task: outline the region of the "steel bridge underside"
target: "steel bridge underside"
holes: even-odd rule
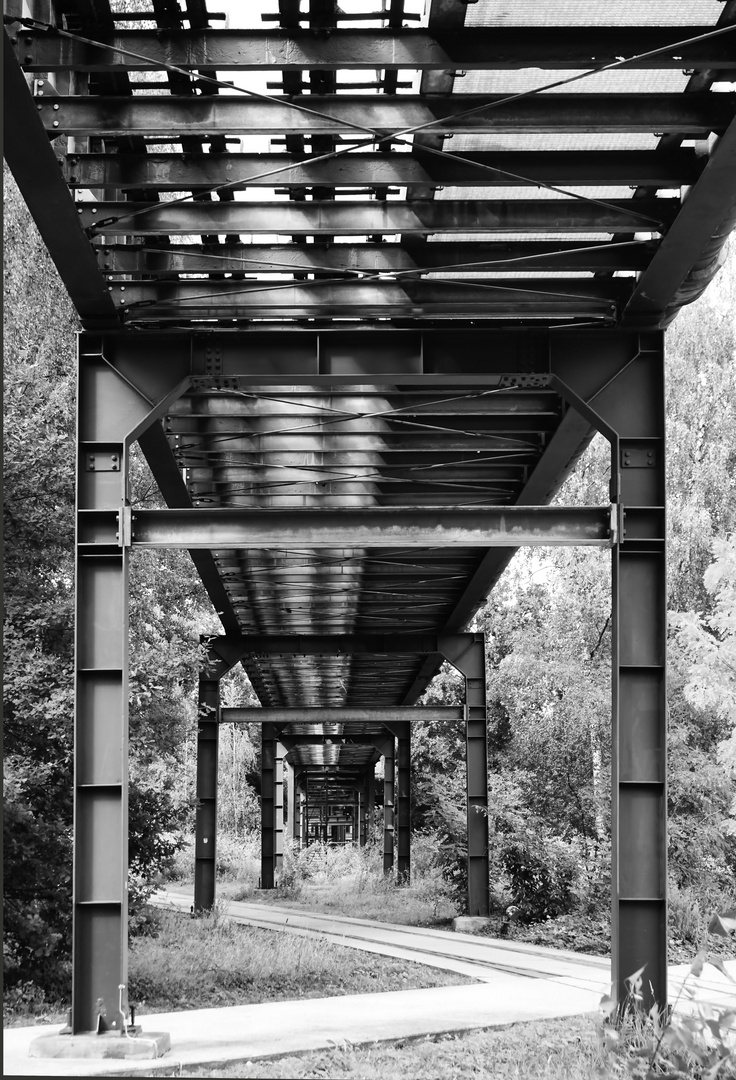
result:
[[[666,1006],[667,912],[666,887],[664,331],[681,306],[705,290],[736,217],[736,6],[734,0],[611,4],[440,0],[385,0],[370,6],[319,0],[243,4],[242,27],[224,26],[203,0],[142,0],[135,14],[105,0],[6,0],[5,156],[79,315],[77,605],[73,1031],[77,1033],[125,1027],[127,968],[127,578],[132,548],[187,548],[223,626],[208,640],[200,681],[195,902],[203,908],[214,902],[218,734],[222,723],[262,723],[263,887],[277,882],[285,827],[293,839],[366,840],[377,802],[383,804],[384,868],[409,875],[411,723],[435,715],[465,725],[467,756],[469,912],[488,913],[488,794],[484,642],[467,628],[520,545],[582,544],[610,549],[612,560],[613,980],[623,1001],[626,977],[645,964],[649,1000]],[[594,508],[549,505],[597,430],[611,443],[611,489]],[[465,679],[465,705],[440,711],[414,707],[444,661]],[[161,492],[159,507],[131,506],[128,478],[131,448],[137,441]],[[262,704],[259,709],[221,707],[219,680],[241,662]]]

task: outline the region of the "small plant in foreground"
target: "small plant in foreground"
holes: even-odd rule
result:
[[[736,1054],[734,1047],[733,1031],[736,1026],[736,999],[732,1007],[720,1008],[697,1001],[687,981],[699,978],[707,962],[716,968],[730,981],[736,983],[720,957],[709,958],[707,952],[700,951],[693,962],[669,1014],[663,1016],[655,1003],[646,1015],[640,1012],[627,1011],[618,1027],[604,1019],[601,1032],[604,1049],[608,1051],[609,1075],[631,1077],[637,1080],[676,1080],[693,1077],[703,1080],[720,1080],[727,1077],[736,1077]],[[736,908],[713,916],[708,928],[710,933],[728,937],[736,930]],[[641,1005],[643,967],[626,980],[632,1005]],[[683,994],[689,996],[695,1015],[681,1015],[674,1012]],[[601,1008],[608,1017],[616,1007],[616,1002],[606,995],[601,1002]]]

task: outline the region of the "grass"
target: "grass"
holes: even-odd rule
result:
[[[531,1080],[589,1080],[596,1076],[613,1076],[605,1071],[607,1058],[594,1015],[520,1024],[457,1035],[453,1034],[360,1047],[344,1043],[324,1051],[313,1051],[302,1055],[240,1063],[218,1068],[192,1068],[182,1075],[192,1077],[253,1078],[261,1080],[299,1080],[310,1078],[337,1080],[394,1080],[400,1076],[420,1080],[508,1080],[519,1078]]]
[[[141,1014],[304,998],[310,998],[467,984],[473,980],[437,969],[338,946],[325,941],[245,926],[226,920],[217,913],[195,919],[177,912],[161,911],[157,936],[137,938],[132,942],[129,961],[129,997]]]
[[[460,910],[453,889],[443,877],[441,868],[435,864],[437,849],[428,847],[424,852],[420,841],[414,844],[411,884],[398,887],[392,875],[384,876],[382,869],[382,854],[378,847],[330,847],[320,843],[301,850],[287,846],[284,855],[284,865],[278,889],[266,892],[258,892],[258,864],[249,841],[231,843],[218,858],[221,869],[217,895],[226,900],[258,900],[265,903],[293,905],[303,909],[370,919],[404,925],[435,926],[446,925]]]

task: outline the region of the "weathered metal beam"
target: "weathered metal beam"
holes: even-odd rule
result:
[[[120,322],[89,240],[81,228],[76,208],[64,181],[54,150],[43,127],[6,30],[3,59],[4,115],[4,155],[50,255],[81,318],[92,328],[115,328]]]
[[[732,36],[726,34],[685,45],[681,42],[711,34],[713,25],[694,24],[667,26],[574,26],[472,27],[449,31],[406,28],[399,30],[335,29],[324,35],[307,30],[217,30],[169,32],[160,30],[100,31],[96,37],[106,48],[48,32],[20,31],[19,52],[27,71],[50,71],[68,68],[80,71],[159,70],[170,64],[190,69],[302,71],[328,69],[504,70],[533,66],[557,69],[595,68],[631,56],[630,68],[674,69],[691,68],[733,69],[736,65]],[[663,50],[653,57],[642,55],[654,50]]]
[[[451,269],[457,271],[506,270],[590,270],[644,269],[656,250],[656,242],[634,242],[623,244],[547,241],[453,242],[433,243],[420,240],[413,242],[405,238],[402,243],[324,244],[297,245],[271,244],[175,245],[168,249],[149,249],[143,246],[96,246],[100,266],[105,274],[148,275],[186,273],[275,273],[345,271],[368,273],[411,270],[416,268]]]
[[[635,289],[623,312],[622,323],[633,323],[643,318],[649,321],[658,320],[665,326],[681,305],[695,300],[703,291],[719,267],[720,252],[736,222],[736,120],[716,145],[700,178],[687,195],[680,211],[648,267],[640,276]]]
[[[579,544],[605,547],[611,544],[610,508],[512,507],[498,508],[439,510],[370,507],[345,510],[205,510],[140,510],[133,513],[133,546],[149,548],[262,548],[279,549],[321,547],[440,547],[445,546],[476,547]],[[97,517],[80,521],[80,543],[101,542],[106,532]]]
[[[277,283],[227,281],[138,282],[114,283],[111,287],[115,302],[125,306],[128,320],[142,322],[187,318],[314,317],[390,317],[432,318],[436,317],[507,318],[521,313],[535,319],[583,316],[613,319],[618,305],[625,302],[633,285],[632,279],[600,277],[578,278],[494,279],[490,281],[417,279],[358,280]]]
[[[218,132],[247,135],[280,133],[301,135],[344,134],[360,137],[361,131],[387,133],[431,125],[433,134],[649,132],[663,130],[703,137],[724,130],[735,115],[734,95],[705,93],[685,94],[548,94],[523,97],[465,94],[427,96],[383,95],[298,96],[283,103],[250,98],[244,95],[158,96],[79,96],[36,99],[37,113],[50,135],[71,135],[79,137],[160,136],[163,143],[169,137],[208,135]]]
[[[312,162],[292,154],[270,154],[267,160],[261,155],[241,153],[188,155],[170,153],[128,154],[73,154],[66,160],[65,175],[70,187],[83,189],[110,188],[167,191],[197,190],[227,184],[233,189],[282,186],[359,187],[382,185],[528,186],[540,182],[575,185],[640,185],[650,187],[674,187],[695,182],[705,161],[690,148],[664,152],[643,150],[587,151],[468,151],[443,157],[431,154],[386,153],[382,154],[352,152],[335,159]]]
[[[268,708],[254,707],[223,707],[220,713],[221,723],[271,722],[275,724],[338,723],[383,724],[395,721],[424,721],[434,723],[463,719],[464,715],[463,706],[392,707],[384,706],[344,706],[340,707],[272,707]]]
[[[174,203],[104,202],[78,204],[81,227],[94,229],[95,235],[128,236],[202,234],[246,234],[313,235],[410,234],[490,232],[558,231],[595,233],[661,231],[672,222],[680,207],[679,198],[606,200],[606,205],[565,198],[540,200],[502,200],[482,199],[417,201],[410,203],[349,200],[317,202],[182,202]]]

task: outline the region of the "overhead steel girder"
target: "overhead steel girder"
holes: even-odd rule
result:
[[[471,151],[440,156],[423,152],[378,154],[353,152],[331,160],[312,162],[292,154],[270,154],[266,162],[261,154],[215,153],[185,156],[171,153],[127,154],[75,154],[68,157],[65,170],[67,182],[73,189],[120,188],[171,191],[207,189],[227,183],[232,190],[263,187],[369,187],[375,185],[533,186],[538,183],[581,185],[616,185],[671,188],[695,182],[706,160],[693,149],[679,149],[666,152],[643,150],[585,151]]]
[[[325,69],[374,70],[497,70],[525,68],[531,66],[561,69],[597,68],[631,56],[630,68],[680,69],[734,69],[736,61],[731,34],[713,35],[713,25],[692,24],[668,26],[625,26],[471,27],[455,30],[403,28],[399,30],[332,29],[323,35],[309,30],[188,31],[138,30],[97,33],[97,39],[107,47],[93,46],[72,37],[56,37],[52,31],[20,31],[18,48],[28,71],[51,71],[69,68],[79,71],[156,70],[171,64],[188,69],[303,71]],[[706,36],[687,45],[683,41]],[[656,56],[642,55],[658,49]]]
[[[329,723],[389,724],[400,721],[422,721],[436,723],[463,718],[462,706],[447,706],[433,707],[346,706],[342,707],[288,707],[284,708],[240,707],[221,708],[221,723],[271,722],[278,725],[296,724]]]
[[[94,236],[149,236],[193,234],[243,234],[314,235],[409,234],[493,232],[586,232],[604,236],[611,232],[660,232],[670,225],[681,206],[678,198],[607,199],[605,205],[563,198],[542,200],[502,200],[484,199],[415,201],[411,203],[349,200],[317,202],[179,202],[173,203],[109,202],[85,203],[77,205],[79,224],[84,229],[92,229]]]
[[[110,292],[116,304],[125,306],[126,318],[131,321],[176,320],[183,318],[324,317],[385,317],[389,316],[505,318],[521,312],[532,318],[547,319],[587,316],[611,320],[630,295],[634,279],[601,277],[470,280],[399,279],[296,282],[189,281],[163,282],[113,282]]]
[[[80,315],[89,324],[99,328],[114,328],[121,323],[88,239],[80,229],[77,212],[66,185],[53,148],[44,129],[6,31],[5,30],[3,63],[4,113],[3,149],[5,157],[49,253]]]
[[[735,120],[715,146],[700,178],[688,193],[673,225],[662,241],[650,264],[639,277],[636,287],[623,312],[622,320],[624,324],[644,318],[650,321],[657,319],[665,326],[683,303],[692,302],[702,293],[720,265],[719,256],[729,234],[736,223],[736,121]]]
[[[325,244],[294,245],[278,244],[176,245],[167,249],[120,245],[95,247],[101,269],[105,274],[146,275],[181,273],[252,273],[341,271],[367,273],[404,271],[418,268],[472,270],[591,270],[644,269],[654,253],[657,244],[646,241],[633,241],[620,244],[546,241],[454,242],[433,243],[405,238],[401,243]]]
[[[407,547],[431,548],[452,545],[462,547],[587,545],[607,548],[612,542],[611,508],[511,507],[473,509],[456,507],[450,515],[445,508],[392,508],[382,507],[312,510],[235,509],[137,510],[132,515],[132,545],[145,548],[245,548],[268,549]],[[104,542],[111,529],[117,532],[117,520],[95,515],[80,520],[80,544]]]
[[[79,137],[156,136],[209,135],[219,131],[230,135],[281,134],[348,134],[354,139],[373,132],[388,133],[432,125],[433,134],[650,132],[663,130],[703,137],[726,128],[734,116],[734,94],[548,94],[524,97],[460,94],[419,97],[382,95],[298,96],[283,102],[251,98],[246,95],[158,96],[78,96],[35,99],[39,117],[50,135],[71,135]]]

